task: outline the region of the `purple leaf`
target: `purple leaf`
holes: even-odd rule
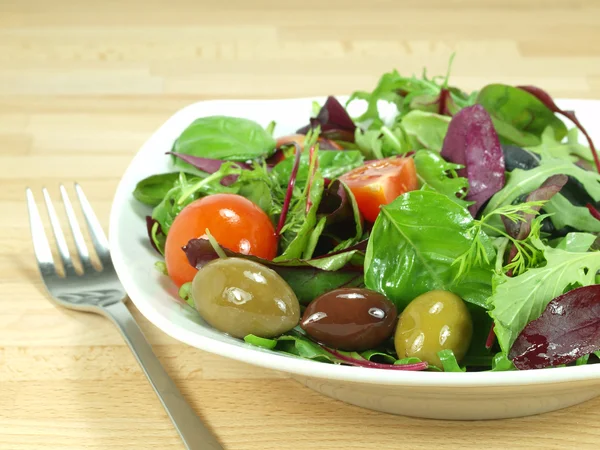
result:
[[[180,153],[170,152],[166,152],[166,154],[170,154],[186,162],[200,170],[210,174],[217,172],[226,161],[222,160],[199,157]],[[224,186],[229,186],[238,180],[239,175],[227,175],[221,179],[220,183]],[[235,162],[240,168],[248,170],[252,169],[251,165],[241,162]]]
[[[553,175],[546,180],[540,187],[529,193],[524,202],[539,201],[543,200],[548,201],[564,187],[568,181],[568,176],[564,175]],[[536,215],[528,214],[523,216],[524,220],[516,223],[502,216],[502,219],[506,230],[509,235],[518,240],[523,240],[528,236],[531,230],[531,222]],[[533,209],[539,212],[542,206],[534,206]]]
[[[293,191],[297,176],[299,168],[301,157],[302,152],[300,146],[294,142],[295,148],[295,157],[291,175],[289,180],[283,205],[282,206],[282,211],[280,215],[276,231],[276,236],[280,237],[279,236],[282,229],[285,224],[286,217],[291,203]]]
[[[509,353],[509,357],[518,369],[536,369],[556,366],[569,363],[584,355],[600,350],[600,285],[592,285],[572,290],[552,300],[539,318],[529,323],[520,334],[513,345]]]
[[[348,239],[355,235],[357,226],[355,222],[354,208],[344,185],[341,181],[336,180],[324,190],[322,198],[317,211],[317,216],[326,216],[326,230],[327,234],[333,235],[342,240]],[[361,224],[362,226],[362,216],[361,219]]]
[[[323,349],[334,356],[338,359],[354,366],[363,367],[383,369],[388,370],[411,371],[418,371],[425,370],[429,367],[427,362],[423,362],[404,364],[392,364],[378,363],[363,359],[358,359],[347,356],[333,349],[324,346],[320,344],[317,344]]]
[[[549,94],[545,91],[535,86],[517,86],[518,88],[527,92],[533,95],[545,105],[549,109],[555,113],[562,115],[567,118],[583,133],[587,140],[594,159],[597,171],[600,172],[600,159],[590,136],[577,118],[574,112],[560,109]]]
[[[503,187],[505,182],[504,167],[504,155],[490,116],[482,105],[473,105],[458,112],[451,120],[444,140],[441,154],[446,160],[466,167],[458,171],[458,175],[468,179],[470,187],[466,199],[476,202],[468,208],[471,214],[475,217],[480,208],[497,192]]]
[[[166,238],[158,221],[150,216],[146,216],[146,220],[147,232],[149,240],[152,246],[158,253],[162,254],[162,251],[158,247],[152,236],[152,230],[156,223],[157,225],[156,235],[159,237],[163,237]]]
[[[329,96],[318,114],[316,118],[311,118],[309,124],[297,130],[297,133],[304,134],[320,125],[321,131],[321,136],[331,139],[344,140],[342,141],[354,142],[354,137],[356,126],[344,107],[339,102],[335,97]]]
[[[222,160],[199,157],[180,153],[170,152],[166,152],[166,154],[170,154],[177,157],[198,169],[202,171],[206,172],[210,174],[217,172],[226,161]],[[252,168],[251,165],[241,162],[235,162],[240,168],[248,170]]]

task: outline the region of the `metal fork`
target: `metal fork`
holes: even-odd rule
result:
[[[142,368],[188,450],[222,450],[222,447],[211,433],[199,419],[162,366],[133,317],[123,302],[126,294],[118,278],[110,257],[108,242],[98,220],[81,187],[75,183],[76,193],[88,227],[95,251],[102,266],[100,270],[94,269],[84,237],[65,187],[60,184],[60,190],[66,213],[83,272],[78,274],[73,263],[58,217],[47,190],[43,188],[43,194],[56,244],[62,262],[64,275],[59,275],[37,206],[31,189],[27,188],[26,193],[34,251],[43,281],[50,295],[59,305],[71,309],[102,314],[114,322]]]

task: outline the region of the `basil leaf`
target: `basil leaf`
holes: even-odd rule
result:
[[[402,127],[406,134],[415,140],[419,145],[419,147],[435,151],[439,153],[442,149],[444,138],[446,135],[451,118],[430,112],[414,110],[404,116],[400,122]]]
[[[174,143],[173,152],[207,158],[234,161],[246,161],[269,156],[275,151],[276,141],[271,135],[256,122],[243,118],[220,116],[209,116],[196,119],[192,124],[187,127]],[[179,159],[175,159],[174,164],[179,167],[191,167],[188,163]]]
[[[157,206],[173,187],[175,182],[179,177],[179,172],[174,172],[172,173],[168,173],[153,175],[146,178],[138,182],[133,192],[133,196],[140,202],[150,206]]]
[[[388,205],[383,207],[375,223],[369,239],[365,260],[365,283],[367,287],[382,293],[395,303],[400,311],[413,299],[419,295],[435,289],[441,289],[454,292],[466,301],[483,307],[491,293],[492,270],[491,263],[496,256],[491,240],[484,233],[480,234],[481,242],[487,254],[490,264],[484,267],[477,267],[467,273],[464,278],[457,280],[459,266],[454,264],[458,257],[468,251],[474,238],[472,231],[473,219],[467,210],[461,207],[442,194],[428,191],[412,191],[401,196]]]
[[[468,179],[457,175],[456,171],[464,167],[463,166],[445,161],[440,155],[434,152],[426,150],[418,150],[414,156],[417,173],[421,189],[426,190],[432,190],[445,195],[451,200],[461,206],[466,208],[474,202],[464,200],[469,187]]]
[[[595,284],[595,275],[600,269],[600,252],[570,252],[545,246],[540,242],[536,245],[542,250],[547,264],[543,267],[530,269],[524,273],[512,278],[501,275],[495,275],[494,280],[495,289],[493,295],[489,298],[490,314],[495,322],[495,331],[502,350],[508,353],[516,338],[529,322],[536,319],[542,314],[548,303],[558,296],[564,293],[565,289],[574,284],[585,286]]]
[[[514,136],[507,133],[508,127],[496,126],[500,123],[505,124],[515,129],[537,137],[539,143],[539,138],[548,126],[552,128],[557,140],[562,140],[567,134],[566,126],[548,107],[532,94],[516,87],[500,84],[490,84],[481,89],[477,98],[477,103],[481,104],[495,120],[494,125],[498,133],[518,145],[523,146],[523,142],[514,142]]]

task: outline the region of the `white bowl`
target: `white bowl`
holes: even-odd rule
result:
[[[430,418],[466,420],[505,418],[532,415],[571,406],[600,395],[600,364],[572,367],[524,371],[464,373],[408,372],[334,365],[295,358],[257,348],[212,329],[198,315],[194,309],[179,301],[174,286],[154,269],[154,262],[160,258],[148,242],[144,217],[151,210],[132,198],[132,192],[137,182],[147,176],[169,170],[169,159],[165,154],[179,134],[197,117],[212,115],[229,115],[250,118],[265,126],[272,120],[277,120],[276,135],[287,134],[306,124],[311,114],[313,100],[322,102],[324,97],[280,100],[232,100],[199,102],[180,110],[153,134],[136,155],[118,185],[110,216],[110,241],[113,261],[122,283],[134,304],[148,320],[168,335],[189,345],[229,358],[288,373],[299,382],[327,396],[370,409],[401,415]],[[560,106],[576,111],[579,118],[600,145],[600,128],[592,129],[600,113],[600,101],[584,100],[562,100]]]

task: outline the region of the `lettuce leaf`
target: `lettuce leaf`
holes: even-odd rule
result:
[[[538,241],[536,246],[542,250],[546,262],[545,266],[531,269],[520,275],[510,278],[504,275],[496,274],[494,278],[494,293],[489,299],[490,314],[495,322],[495,332],[503,352],[508,352],[519,334],[529,322],[538,318],[552,299],[564,293],[566,289],[575,284],[582,286],[587,286],[595,283],[595,277],[600,268],[600,252],[572,252],[546,246]]]

